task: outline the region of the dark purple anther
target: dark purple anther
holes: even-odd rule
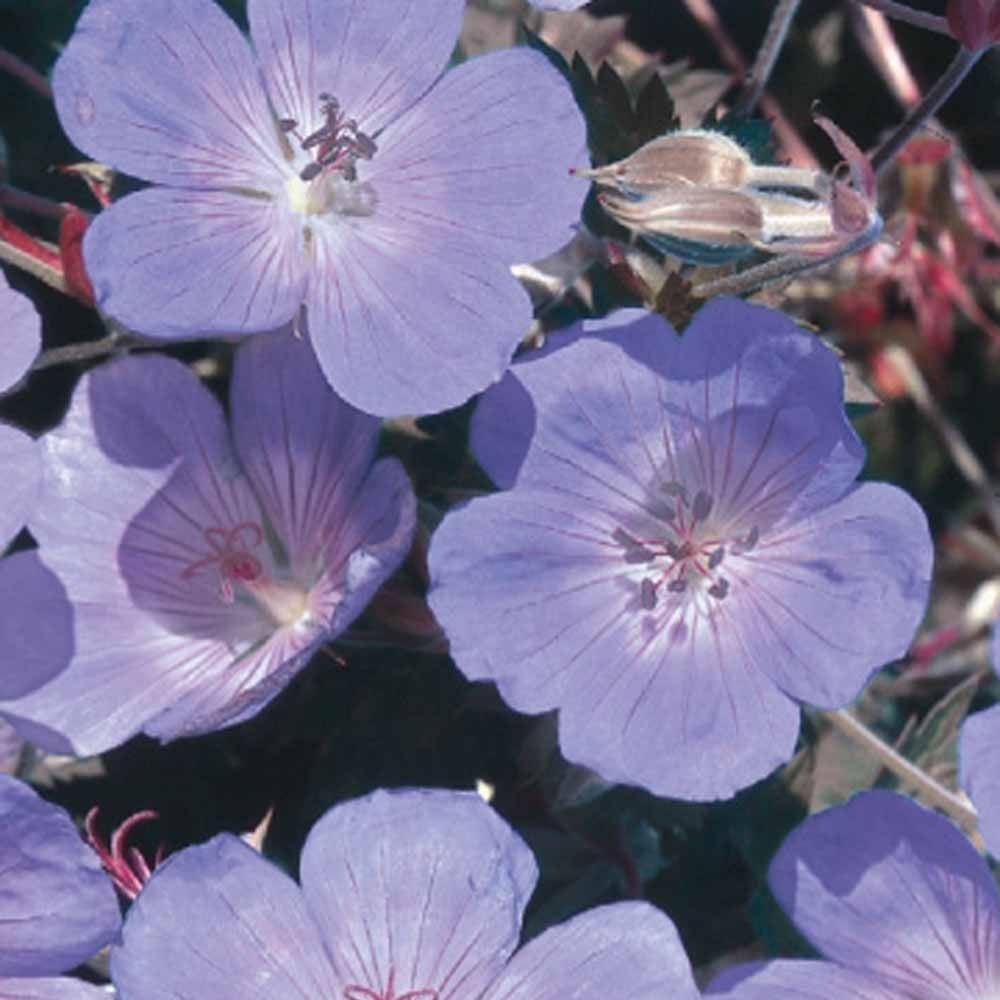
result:
[[[713,505],[713,497],[704,490],[699,490],[695,496],[692,506],[692,516],[697,521],[702,521],[707,518]]]
[[[724,599],[728,595],[729,589],[729,582],[725,578],[721,578],[708,589],[708,593],[712,596],[720,600]]]
[[[655,585],[649,578],[645,578],[641,581],[640,592],[640,601],[643,609],[649,611],[655,608],[657,601],[657,597]]]

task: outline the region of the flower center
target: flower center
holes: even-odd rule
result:
[[[722,570],[728,555],[741,555],[753,549],[759,540],[759,530],[753,526],[743,537],[725,538],[712,528],[711,521],[715,500],[707,491],[700,489],[691,498],[683,484],[672,480],[661,486],[668,503],[657,514],[666,531],[661,537],[641,539],[620,526],[611,535],[622,548],[625,561],[630,564],[647,564],[652,571],[639,580],[639,603],[643,610],[651,611],[664,599],[687,600],[702,594],[716,602],[724,600],[730,592],[731,582]]]
[[[375,196],[371,186],[358,181],[356,164],[360,160],[371,160],[377,151],[376,142],[359,128],[357,121],[346,114],[335,97],[327,93],[320,93],[320,108],[324,121],[320,127],[305,137],[299,134],[297,120],[282,117],[277,123],[284,134],[293,136],[311,160],[285,185],[292,209],[302,214],[322,214],[329,211],[350,215],[371,215],[375,207]]]
[[[266,613],[277,626],[293,625],[306,613],[308,606],[308,592],[298,584],[267,573],[260,558],[251,551],[260,547],[265,536],[260,525],[254,522],[243,522],[230,529],[211,527],[202,531],[205,541],[211,551],[208,555],[188,565],[181,573],[182,579],[190,579],[209,567],[215,567],[219,577],[219,597],[224,604],[233,604],[237,599],[250,600]]]

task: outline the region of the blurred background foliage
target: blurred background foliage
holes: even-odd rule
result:
[[[727,803],[704,805],[659,800],[634,789],[614,787],[560,759],[553,718],[520,717],[505,707],[489,685],[468,685],[452,667],[422,604],[420,552],[345,641],[318,658],[259,718],[230,731],[161,747],[142,737],[96,761],[38,758],[22,761],[22,773],[79,817],[97,803],[105,832],[139,809],[155,808],[161,817],[136,833],[139,845],[174,850],[225,829],[243,833],[259,827],[266,853],[293,872],[308,827],[329,805],[380,786],[427,785],[482,789],[536,849],[543,878],[526,923],[529,935],[590,905],[631,896],[646,897],[672,915],[701,977],[732,961],[769,954],[809,954],[762,886],[768,862],[786,832],[810,810],[842,800],[857,789],[897,781],[819,712],[805,715],[799,754],[783,770]],[[857,427],[870,450],[866,475],[903,485],[926,509],[939,551],[933,601],[910,657],[879,672],[852,710],[859,719],[943,784],[955,789],[955,735],[963,715],[996,701],[998,686],[987,669],[986,626],[995,613],[1000,546],[982,493],[961,473],[940,429],[952,428],[995,482],[1000,461],[1000,341],[937,288],[939,325],[929,335],[902,285],[889,283],[855,301],[865,283],[855,264],[847,262],[766,296],[824,333],[881,401],[858,407]],[[688,126],[716,118],[737,94],[721,46],[695,15],[708,0],[596,0],[586,13],[544,16],[517,0],[472,0],[457,59],[527,38],[560,53],[591,116],[593,140],[604,160],[619,157],[678,119]],[[827,169],[836,155],[810,118],[814,102],[867,149],[903,114],[861,41],[858,12],[841,0],[804,0],[768,89],[792,129]],[[94,211],[98,208],[80,180],[53,169],[81,158],[62,134],[50,101],[4,74],[0,102],[0,154],[4,181],[17,188]],[[445,507],[489,486],[466,452],[468,405],[457,412],[387,426],[382,447],[402,457],[415,481],[428,531]],[[1000,53],[987,54],[939,117],[989,188],[1000,182]],[[3,0],[0,4],[0,45],[43,73],[48,72],[84,4],[81,0]],[[27,388],[0,402],[0,417],[39,432],[59,422],[80,367],[61,364],[34,374]],[[7,275],[42,311],[46,348],[98,338],[106,331],[93,310],[8,267]],[[930,248],[961,225],[932,199],[949,190],[947,157],[914,177],[891,174],[882,195],[887,222],[913,208],[906,185],[935,192],[916,227]],[[546,305],[538,333],[629,299],[621,273],[598,265]],[[917,85],[926,89],[952,57],[952,41],[902,25],[893,31]],[[768,22],[770,0],[714,0],[714,9],[735,47],[751,60]],[[199,341],[168,350],[194,364],[222,395],[232,345]],[[1000,322],[997,277],[975,281],[959,267],[957,275],[987,317]],[[0,205],[20,225],[49,240],[57,238],[53,219],[26,217]],[[243,0],[222,0],[230,15],[245,25]],[[995,269],[997,246],[986,244],[982,258]],[[924,385],[933,409],[918,399]]]

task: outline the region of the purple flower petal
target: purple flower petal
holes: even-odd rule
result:
[[[245,344],[235,365],[230,393],[235,445],[240,459],[271,522],[288,547],[291,561],[313,557],[320,546],[340,529],[343,507],[353,498],[372,465],[380,421],[351,407],[335,394],[321,374],[308,343],[281,336],[263,336]]]
[[[144,0],[91,0],[53,71],[53,89],[62,126],[75,145],[91,157],[140,178],[179,187],[272,190],[281,183],[283,156],[260,76],[247,43],[232,22],[212,0],[163,0],[152,5]],[[147,218],[149,227],[158,228],[155,218]],[[171,273],[168,267],[162,267],[162,277]],[[120,235],[125,242],[134,234]]]
[[[0,507],[0,545],[6,545],[24,525],[37,504],[41,475],[41,459],[36,442],[23,432],[0,422],[0,479],[5,487],[3,503]]]
[[[48,487],[31,526],[41,545],[42,559],[61,579],[71,605],[72,643],[68,667],[37,689],[0,705],[22,730],[28,722],[44,728],[38,741],[57,750],[68,740],[76,753],[99,753],[141,730],[165,740],[234,724],[258,712],[303,667],[316,647],[344,629],[407,553],[415,521],[415,502],[402,468],[393,460],[361,469],[372,448],[372,424],[332,397],[304,346],[291,335],[275,336],[262,345],[244,344],[234,394],[236,437],[254,465],[244,470],[218,405],[193,374],[176,362],[158,357],[129,358],[98,369],[82,379],[64,425],[45,439]],[[261,389],[260,411],[279,422],[266,433],[241,423],[255,419],[248,394]],[[283,407],[317,419],[317,426],[281,415]],[[264,392],[266,375],[285,374]],[[24,670],[28,682],[48,663]]]
[[[296,121],[300,135],[307,136],[322,124],[320,93],[328,93],[338,100],[341,109],[371,136],[421,97],[445,68],[459,32],[464,6],[461,0],[381,0],[377,5],[353,0],[249,0],[248,11],[252,36],[277,116]]]
[[[770,962],[756,962],[732,967],[713,979],[706,990],[706,995],[724,997],[728,1000],[847,1000],[903,1000],[899,993],[860,972],[844,968],[830,962],[797,960],[778,960]]]
[[[497,981],[487,991],[482,1000],[563,1000],[570,995],[576,1000],[666,1000],[698,1000],[700,995],[693,981],[690,964],[673,924],[665,915],[646,903],[620,903],[593,909],[542,933],[517,952]]]
[[[0,647],[3,651],[4,666],[0,679],[0,709],[13,708],[11,702],[31,692],[57,675],[69,662],[74,648],[72,610],[67,599],[65,590],[56,577],[39,559],[37,550],[16,553],[0,561],[0,599],[6,613],[0,617]],[[45,628],[39,628],[39,622],[45,622]]]
[[[749,655],[788,696],[829,709],[851,702],[876,668],[904,654],[925,612],[933,552],[925,543],[928,536],[926,517],[920,507],[902,490],[883,484],[865,484],[856,488],[844,498],[764,541],[748,554],[739,574],[733,567],[734,607]],[[746,608],[735,608],[737,586],[748,602]],[[825,546],[822,539],[837,540]]]
[[[148,336],[181,338],[208,334],[271,330],[289,322],[297,312],[305,290],[305,260],[300,222],[283,201],[224,191],[193,191],[153,188],[126,197],[98,215],[88,229],[84,241],[85,260],[99,306],[124,324]]]
[[[103,987],[92,985],[76,979],[62,978],[20,978],[14,979],[0,978],[0,995],[6,1000],[113,1000],[114,994]]]
[[[25,375],[41,348],[41,322],[34,305],[28,297],[11,289],[0,271],[0,330],[2,334],[2,350],[0,354],[0,393],[6,392],[16,385]]]
[[[639,783],[659,793],[704,799],[725,796],[761,777],[791,754],[797,729],[793,697],[840,703],[852,697],[871,672],[904,648],[923,609],[932,550],[926,524],[915,504],[889,488],[863,487],[848,495],[864,454],[843,413],[841,374],[834,355],[778,313],[732,300],[717,300],[701,311],[682,340],[654,317],[517,366],[516,378],[529,397],[535,430],[509,495],[477,500],[446,518],[430,545],[431,606],[449,635],[453,658],[467,677],[495,680],[508,702],[525,712],[559,708],[563,752],[612,779]],[[815,613],[833,604],[850,607],[876,599],[882,611],[863,640],[846,643]],[[516,466],[493,435],[485,464]],[[863,575],[842,564],[841,551],[866,560]],[[815,596],[819,585],[842,589],[822,606]],[[797,660],[785,671],[774,665],[791,651]],[[873,513],[869,498],[891,508]]]
[[[408,790],[377,793],[331,810],[311,831],[300,862],[303,891],[332,958],[341,989],[336,995],[355,1000],[372,994],[386,998],[390,989],[396,997],[415,991],[433,991],[433,1000],[474,1000],[496,976],[517,944],[522,913],[538,874],[532,855],[520,838],[475,795],[443,791]]]
[[[410,220],[375,217],[366,219],[364,227],[317,227],[314,248],[316,267],[308,289],[307,314],[310,339],[327,380],[340,395],[359,409],[384,416],[435,412],[459,404],[502,375],[519,340],[527,333],[531,315],[530,301],[505,264],[483,257],[463,240],[426,245],[426,232]]]
[[[428,244],[464,242],[480,256],[511,264],[541,258],[571,239],[587,189],[568,171],[586,152],[585,123],[565,81],[540,53],[516,47],[472,59],[449,71],[417,105],[386,129],[380,139],[380,148],[364,175],[378,192],[379,210],[421,229]],[[539,156],[539,135],[545,136],[546,155]]]
[[[257,1000],[309,1000],[338,997],[326,954],[297,884],[235,837],[224,833],[203,845],[178,852],[157,868],[129,911],[122,933],[122,944],[112,950],[111,973],[120,995],[148,1000]]]
[[[968,717],[963,724],[960,734],[958,751],[960,768],[960,785],[968,793],[979,815],[979,831],[987,848],[994,857],[1000,856],[1000,704]]]
[[[878,791],[858,794],[847,804],[810,817],[789,835],[770,866],[769,883],[780,904],[807,938],[827,957],[847,967],[875,977],[906,997],[989,997],[1000,979],[1000,903],[991,874],[969,842],[949,821],[896,794]]]
[[[41,976],[59,973],[75,966],[107,944],[118,932],[120,917],[115,893],[95,854],[83,843],[67,813],[39,798],[28,785],[0,774],[0,871],[3,875],[0,896],[0,976]]]

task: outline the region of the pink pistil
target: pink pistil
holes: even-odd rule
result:
[[[260,580],[263,575],[263,567],[260,561],[250,550],[259,547],[263,540],[263,533],[259,525],[253,522],[244,522],[231,529],[211,528],[203,530],[203,537],[211,550],[211,554],[187,566],[181,574],[182,579],[190,579],[206,566],[217,564],[220,577],[220,595],[225,603],[232,603],[234,599],[233,583],[249,584]]]

